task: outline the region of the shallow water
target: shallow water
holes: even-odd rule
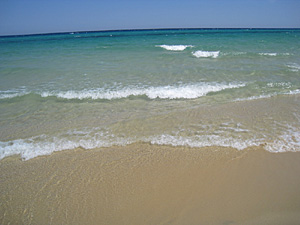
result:
[[[230,146],[241,150],[249,146],[264,145],[267,151],[300,151],[300,145],[300,52],[300,29],[284,30],[210,29],[198,30],[159,30],[99,32],[0,37],[0,158],[19,153],[25,159],[57,151],[81,147],[86,149],[139,142],[149,142],[155,144],[180,145],[195,147],[210,146]]]

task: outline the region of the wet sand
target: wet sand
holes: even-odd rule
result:
[[[133,225],[150,224],[258,224],[300,224],[300,152],[278,153],[269,153],[261,147],[251,148],[241,151],[229,148],[214,147],[206,148],[192,148],[161,146],[140,143],[122,147],[116,147],[88,150],[79,149],[75,150],[55,153],[49,156],[38,157],[27,161],[22,161],[17,157],[9,157],[0,161],[0,224],[129,224]]]

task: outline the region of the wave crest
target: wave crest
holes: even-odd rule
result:
[[[162,86],[158,87],[138,88],[140,87],[132,88],[126,88],[119,90],[89,90],[77,91],[55,92],[44,92],[40,95],[43,97],[49,97],[54,96],[59,98],[68,99],[77,99],[81,100],[86,99],[98,99],[109,100],[125,98],[132,96],[141,96],[145,95],[150,99],[193,99],[201,97],[206,95],[211,92],[218,92],[227,89],[238,88],[243,87],[247,84],[231,84],[209,83],[197,83],[199,84],[194,84],[178,86]]]
[[[299,72],[300,70],[300,65],[295,63],[291,64],[288,64],[287,67],[291,70],[289,71],[295,72]]]
[[[12,91],[8,90],[9,91],[0,91],[0,99],[9,99],[17,97],[19,97],[29,94],[29,92],[19,91],[21,92],[16,91]]]
[[[182,51],[189,47],[195,47],[192,45],[156,45],[156,47],[160,47],[170,51]]]
[[[276,56],[279,54],[275,53],[259,53],[259,55],[264,56]]]
[[[74,149],[78,148],[89,149],[93,149],[103,147],[119,146],[123,146],[133,143],[129,138],[119,138],[106,132],[102,132],[96,131],[92,130],[88,132],[84,131],[71,131],[65,134],[55,137],[51,137],[46,135],[42,135],[26,139],[21,139],[5,142],[0,142],[0,160],[6,157],[14,155],[20,155],[23,160],[27,160],[43,155],[49,155],[54,152]]]
[[[192,53],[195,57],[200,58],[217,58],[219,55],[220,51],[202,51],[200,50]]]
[[[23,160],[28,160],[39,156],[52,154],[54,152],[82,148],[87,150],[91,149],[116,146],[126,146],[130,144],[141,142],[158,145],[181,146],[185,146],[194,148],[209,147],[213,146],[230,147],[240,150],[243,150],[249,147],[262,145],[268,152],[279,152],[300,151],[300,140],[299,136],[300,132],[296,129],[292,129],[282,135],[272,142],[261,139],[244,139],[222,136],[216,134],[187,136],[182,136],[167,134],[163,134],[155,136],[136,138],[138,137],[120,137],[106,132],[96,131],[92,129],[91,131],[71,131],[68,133],[60,135],[56,137],[51,137],[46,135],[42,135],[26,139],[21,139],[4,142],[0,142],[0,160],[6,157],[14,155],[20,155]]]

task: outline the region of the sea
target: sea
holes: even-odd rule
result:
[[[235,148],[242,151],[253,146],[262,146],[266,151],[279,152],[300,151],[300,29],[161,29],[157,30],[124,30],[62,33],[12,36],[0,36],[0,159],[17,154],[24,160],[59,151],[81,148],[88,150],[105,147],[122,146],[139,143],[189,147],[199,151],[200,147],[218,146]]]

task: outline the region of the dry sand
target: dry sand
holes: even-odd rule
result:
[[[192,148],[159,146],[140,143],[123,147],[113,147],[86,151],[81,149],[56,153],[49,156],[38,157],[27,161],[22,161],[16,157],[10,157],[0,161],[0,224],[104,224],[108,225],[119,224],[137,225],[148,224],[180,224],[184,225],[203,224],[300,224],[300,153],[268,153],[260,147],[239,151],[228,148]]]

